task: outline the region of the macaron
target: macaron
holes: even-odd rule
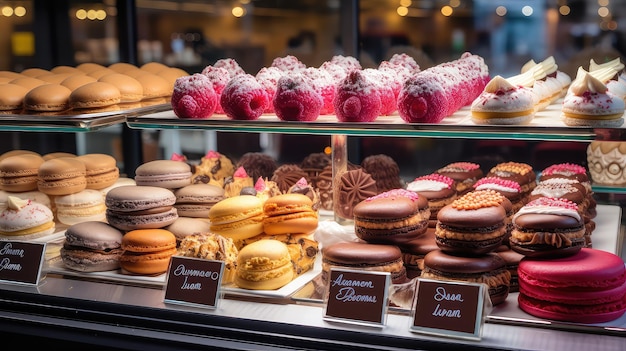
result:
[[[10,192],[2,190],[0,193],[0,208],[7,207],[9,195],[15,197],[25,200],[30,200],[44,205],[52,209],[52,203],[51,199],[48,195],[37,190],[30,191],[16,192]]]
[[[73,91],[82,86],[89,83],[96,82],[97,80],[98,79],[82,74],[84,75],[76,75],[68,77],[62,81],[61,82],[60,84],[66,87],[72,91]]]
[[[247,245],[240,250],[237,256],[237,268],[234,283],[239,287],[244,289],[259,290],[273,290],[281,288],[291,282],[294,277],[294,271],[292,265],[288,247],[284,243],[277,240],[263,239]]]
[[[404,189],[393,189],[363,200],[356,205],[353,210],[355,233],[361,239],[370,243],[399,245],[407,243],[425,233],[428,227],[430,212],[427,198],[415,192]]]
[[[105,195],[106,217],[108,223],[121,230],[150,229],[156,229],[165,227],[173,223],[178,217],[177,211],[174,205],[176,198],[172,191],[159,187],[126,185],[114,188]]]
[[[318,227],[318,215],[317,211],[313,210],[313,201],[306,195],[294,193],[287,193],[274,196],[267,199],[263,205],[263,211],[265,215],[263,219],[263,229],[265,233],[271,235],[284,234],[311,233]]]
[[[447,254],[441,250],[434,250],[424,256],[424,268],[421,275],[422,278],[441,280],[470,282],[475,283],[483,283],[487,285],[490,298],[493,305],[497,305],[503,303],[508,296],[509,292],[511,275],[503,259],[495,253],[488,253],[483,255],[473,256],[460,256]]]
[[[146,186],[153,186],[171,189],[181,188],[191,184],[191,178],[192,174],[190,165],[186,163],[172,160],[154,160],[142,164],[135,169],[135,180],[137,185]]]
[[[43,155],[42,156],[44,160],[48,160],[53,158],[64,157],[75,157],[77,156],[73,153],[67,152],[51,152]]]
[[[29,89],[15,84],[0,84],[0,111],[9,111],[22,109],[24,98],[27,93],[28,93]]]
[[[20,192],[37,190],[38,175],[39,167],[44,163],[44,159],[39,154],[31,153],[24,153],[6,157],[0,160],[0,185],[3,190],[11,192]]]
[[[33,239],[54,233],[55,227],[54,217],[50,208],[42,204],[29,200],[25,200],[10,196],[7,203],[7,207],[0,212],[0,235],[13,238],[28,239]]]
[[[71,225],[82,222],[89,221],[106,221],[105,213],[106,209],[104,198],[99,191],[92,189],[86,189],[76,193],[65,195],[55,196],[54,201],[56,208],[56,217],[59,222],[67,225]]]
[[[121,231],[101,221],[87,221],[69,226],[65,232],[65,240],[60,252],[60,256],[65,266],[72,270],[84,272],[94,272],[115,270],[120,267],[119,259],[122,253],[121,245],[123,234]]]
[[[66,195],[79,192],[86,189],[87,184],[86,177],[86,171],[85,164],[74,157],[62,157],[51,159],[43,162],[39,167],[38,172],[38,190],[49,195]]]
[[[195,234],[202,233],[209,233],[211,224],[206,220],[198,218],[190,217],[183,217],[179,216],[173,223],[163,228],[171,232],[176,236],[177,242],[181,241],[188,236]]]
[[[85,62],[76,66],[76,68],[86,74],[96,71],[106,68],[106,67],[100,64],[95,63],[91,62]]]
[[[210,209],[218,202],[224,199],[224,189],[218,186],[211,184],[202,184],[191,184],[175,190],[176,202],[174,206],[177,208],[179,216],[186,217],[195,217],[208,219]]]
[[[123,237],[121,246],[124,251],[120,257],[120,265],[123,273],[127,274],[146,275],[158,275],[167,272],[171,258],[176,252],[176,238],[172,233],[164,229],[138,229],[127,232]]]
[[[255,196],[249,195],[239,195],[221,200],[212,207],[209,211],[209,219],[211,223],[211,231],[232,239],[236,242],[256,236],[263,233],[263,220],[264,216],[263,207],[263,201]]]
[[[390,273],[392,282],[396,284],[405,283],[407,278],[405,267],[403,263],[401,250],[397,246],[381,244],[373,244],[362,242],[338,242],[322,248],[322,280],[327,282],[331,268],[339,268],[386,272]]]
[[[86,188],[100,190],[112,185],[119,179],[119,170],[116,159],[112,155],[97,153],[91,153],[78,156],[77,159],[84,163],[86,170],[86,179],[87,183]]]
[[[571,256],[559,258],[541,259],[526,257],[521,260],[518,267],[519,281],[519,287],[518,304],[521,309],[531,315],[546,319],[577,323],[600,323],[612,321],[623,315],[626,311],[626,273],[624,263],[621,257],[605,251],[588,248],[582,248],[579,252]]]
[[[119,91],[121,96],[120,101],[121,103],[134,102],[140,101],[143,97],[143,85],[136,80],[136,79],[125,74],[117,73],[113,73],[102,76],[97,80],[100,82],[104,82],[112,85],[116,87]]]
[[[118,88],[112,84],[98,81],[90,83],[81,86],[72,91],[69,97],[69,103],[72,108],[77,109],[87,109],[103,107],[118,104],[121,100],[121,94]]]
[[[120,186],[131,185],[136,185],[136,181],[132,178],[126,177],[119,177],[113,184],[105,188],[101,189],[100,190],[104,197],[111,190],[115,188]]]
[[[141,100],[146,100],[162,98],[170,96],[173,91],[174,90],[170,87],[170,83],[165,79],[157,75],[147,72],[143,71],[139,74],[132,76],[143,86],[143,99]]]
[[[51,111],[55,112],[70,109],[69,98],[72,91],[63,85],[57,84],[43,84],[30,90],[24,97],[24,108],[33,111],[47,112]]]

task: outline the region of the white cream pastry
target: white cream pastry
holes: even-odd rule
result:
[[[625,108],[624,100],[610,93],[605,84],[588,73],[583,70],[579,70],[577,77],[572,83],[565,98],[564,97],[562,108],[562,115],[564,123],[569,126],[606,127],[618,127],[622,125],[624,121],[623,116]]]
[[[558,66],[553,56],[551,56],[539,63],[531,60],[524,64],[521,70],[522,74],[518,75],[515,79],[509,78],[511,82],[523,81],[523,85],[531,88],[537,95],[539,100],[536,107],[537,112],[542,110],[560,98],[565,96],[568,88],[571,82],[571,78],[565,73],[558,70]],[[531,81],[527,80],[530,76],[534,79]]]
[[[493,78],[486,86],[484,90],[473,102],[470,108],[472,121],[477,124],[510,125],[528,124],[533,118],[535,113],[536,95],[528,88],[511,84],[508,80],[498,75]]]

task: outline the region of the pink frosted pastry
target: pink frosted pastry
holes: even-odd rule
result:
[[[372,122],[380,115],[381,109],[381,99],[376,86],[361,70],[353,70],[337,87],[334,103],[335,114],[340,122]]]
[[[329,73],[331,76],[335,85],[341,82],[346,77],[348,73],[344,67],[336,63],[331,62],[329,61],[325,61],[319,68]]]
[[[217,96],[217,103],[215,113],[223,114],[224,112],[221,106],[220,101],[221,95],[225,87],[230,79],[230,75],[228,71],[224,68],[217,67],[213,66],[208,66],[203,69],[201,73],[209,78],[209,79],[213,85],[213,88]]]
[[[392,63],[389,61],[384,61],[379,65],[378,69],[386,75],[386,82],[391,86],[397,100],[397,98],[403,85],[405,81],[411,77],[414,73],[408,68],[402,65]]]
[[[309,78],[301,74],[293,73],[281,77],[278,82],[276,93],[273,100],[274,111],[280,120],[287,121],[313,121],[317,119],[323,104],[322,96],[318,92]]]
[[[487,84],[483,91],[473,102],[470,108],[471,112],[472,121],[477,124],[508,125],[517,125],[530,123],[534,117],[535,111],[536,97],[531,89],[521,86],[515,86],[500,76],[496,76]]]
[[[267,94],[269,101],[273,100],[277,89],[278,81],[286,73],[280,69],[276,67],[262,67],[258,72],[255,78],[256,78],[259,83],[265,90]],[[264,112],[267,113],[274,113],[274,107],[272,103],[269,103]]]
[[[380,115],[385,116],[390,115],[397,110],[397,105],[396,94],[393,89],[396,83],[393,77],[386,72],[376,69],[369,68],[361,71],[368,77],[368,79],[375,84],[377,90],[381,100],[381,108]]]
[[[305,69],[307,66],[296,57],[291,55],[288,55],[283,57],[278,57],[273,60],[271,67],[276,67],[282,71],[290,73],[291,72],[298,72]]]
[[[257,120],[265,110],[267,105],[271,103],[268,98],[266,91],[252,75],[248,74],[240,74],[232,78],[227,85],[222,93],[220,102],[225,113],[230,119],[237,120]]]
[[[202,74],[194,74],[190,76],[184,76],[176,79],[171,99],[171,104],[174,112],[179,118],[192,119],[200,119],[209,118],[215,111],[218,100],[212,84],[208,77]]]
[[[223,58],[225,59],[220,59],[215,62],[213,66],[226,69],[229,73],[230,77],[232,78],[237,75],[244,74],[246,73],[244,69],[239,65],[237,61],[231,58]]]
[[[579,71],[579,75],[571,85],[563,101],[562,110],[562,114],[564,123],[569,126],[608,127],[618,127],[622,125],[624,121],[623,117],[625,109],[625,105],[624,100],[614,95],[608,91],[606,85],[585,71]]]
[[[303,74],[311,79],[315,89],[321,94],[323,101],[323,105],[320,111],[321,115],[333,114],[334,112],[333,100],[336,93],[336,84],[334,79],[330,72],[321,68],[309,67],[303,71]]]
[[[407,69],[412,73],[418,73],[420,70],[420,65],[416,62],[414,58],[405,53],[401,53],[399,54],[394,54],[388,61],[389,63],[403,67]]]

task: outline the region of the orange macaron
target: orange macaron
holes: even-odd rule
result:
[[[313,210],[313,202],[308,196],[296,193],[288,193],[274,196],[266,200],[263,207],[264,215],[263,224],[264,232],[269,235],[303,233],[309,233],[315,230],[318,225],[318,215],[317,211]]]
[[[127,232],[123,237],[121,245],[123,252],[120,258],[120,265],[123,273],[129,274],[146,275],[158,275],[166,272],[169,266],[171,257],[176,253],[176,237],[170,231],[163,229],[138,229]]]

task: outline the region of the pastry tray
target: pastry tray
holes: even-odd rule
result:
[[[91,131],[126,122],[126,117],[131,116],[162,112],[162,111],[171,110],[171,103],[145,103],[140,107],[128,109],[121,109],[114,111],[93,112],[87,113],[83,111],[70,109],[65,111],[48,113],[38,113],[29,111],[24,113],[16,112],[0,113],[0,130],[7,131],[62,131],[66,132],[87,131]]]
[[[626,336],[626,314],[615,320],[609,322],[596,324],[582,324],[553,321],[537,318],[526,313],[519,308],[517,302],[518,292],[509,294],[505,302],[494,307],[485,319],[489,322],[495,323],[570,330],[579,330],[603,334],[616,334]],[[621,208],[613,205],[597,205],[596,229],[592,232],[592,242],[593,248],[610,252],[619,255],[622,248],[620,242],[621,230],[620,226],[621,220]],[[292,297],[297,303],[312,304],[322,304],[323,300],[308,297],[309,292],[315,289],[313,280],[301,290],[296,292]],[[389,307],[390,313],[409,314],[409,309],[398,307]]]
[[[533,120],[528,125],[477,125],[471,119],[470,106],[465,106],[436,124],[420,123],[406,123],[396,112],[389,116],[379,116],[374,122],[339,122],[335,115],[321,115],[313,122],[282,121],[274,114],[264,114],[256,120],[232,120],[222,114],[215,114],[206,119],[182,119],[177,117],[172,110],[131,116],[127,118],[128,127],[142,129],[205,129],[221,131],[264,132],[329,135],[334,134],[341,134],[359,136],[383,136],[470,138],[476,139],[505,137],[509,139],[553,141],[591,141],[597,139],[597,135],[609,135],[626,132],[626,125],[616,128],[607,129],[606,131],[589,127],[574,127],[565,125],[561,116],[561,99],[542,110],[537,112]]]
[[[165,286],[166,278],[166,274],[162,274],[157,276],[144,276],[123,274],[120,270],[97,272],[83,272],[71,270],[66,268],[61,259],[57,256],[47,262],[45,270],[46,274],[59,274],[65,276],[83,278],[93,280],[134,285],[141,285],[162,288]],[[285,286],[275,290],[252,290],[239,288],[233,284],[226,284],[221,287],[221,291],[227,294],[239,296],[251,296],[271,298],[288,298],[295,292],[302,288],[321,272],[321,255],[319,255],[312,269],[298,276]]]

